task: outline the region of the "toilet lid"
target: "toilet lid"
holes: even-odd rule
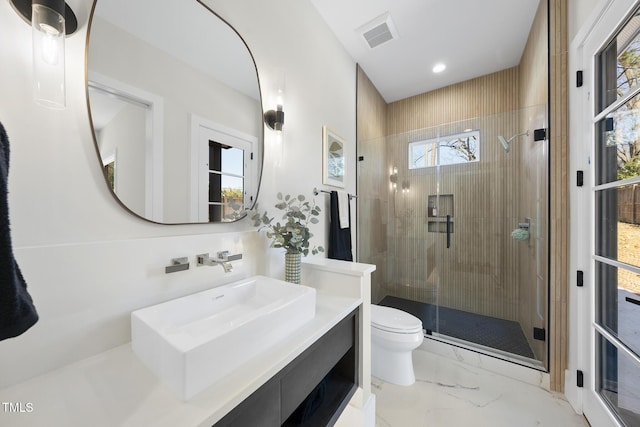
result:
[[[394,308],[372,304],[371,307],[371,321],[372,327],[390,332],[407,333],[422,332],[422,322],[416,317],[406,312]]]

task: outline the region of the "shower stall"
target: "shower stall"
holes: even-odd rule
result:
[[[422,319],[426,338],[443,341],[542,370],[547,367],[548,255],[548,177],[547,105],[538,105],[522,109],[358,142],[358,260],[378,266],[372,280],[372,303],[400,308]]]

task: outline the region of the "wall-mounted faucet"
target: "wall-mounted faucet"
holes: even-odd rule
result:
[[[242,259],[242,254],[229,255],[229,251],[221,251],[217,253],[217,257],[215,258],[210,257],[208,253],[196,255],[197,261],[197,266],[210,266],[221,265],[226,273],[231,272],[233,268],[231,261],[239,260]]]

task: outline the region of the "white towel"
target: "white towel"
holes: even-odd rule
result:
[[[338,207],[340,227],[342,229],[349,228],[350,224],[349,211],[349,196],[347,192],[342,191],[338,191]]]

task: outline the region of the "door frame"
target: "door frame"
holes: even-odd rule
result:
[[[569,53],[569,75],[571,80],[569,88],[570,125],[570,204],[571,208],[570,235],[569,320],[569,350],[567,368],[565,372],[565,395],[575,410],[584,414],[592,425],[600,427],[621,425],[596,390],[597,372],[597,348],[595,322],[597,312],[595,284],[595,226],[594,197],[595,193],[594,154],[595,133],[594,128],[596,85],[596,66],[594,58],[617,31],[619,27],[638,4],[640,0],[601,0],[571,43]],[[583,173],[584,186],[578,187],[575,178],[579,172]],[[578,271],[583,271],[584,287],[577,287]],[[583,81],[582,87],[577,87],[577,74],[581,70]],[[578,371],[583,373],[583,387],[578,386]]]
[[[149,109],[146,120],[145,161],[144,165],[145,177],[145,204],[144,218],[154,222],[162,223],[164,214],[164,101],[162,97],[134,86],[97,72],[89,71],[87,79],[87,95],[90,87],[91,88],[145,105]]]
[[[190,181],[189,218],[190,222],[209,222],[208,209],[209,169],[209,158],[208,145],[202,143],[202,138],[205,133],[219,142],[245,149],[245,198],[251,198],[252,202],[256,199],[257,188],[253,188],[253,170],[246,163],[254,160],[247,159],[247,155],[255,157],[258,138],[192,113],[191,118],[190,153]]]

